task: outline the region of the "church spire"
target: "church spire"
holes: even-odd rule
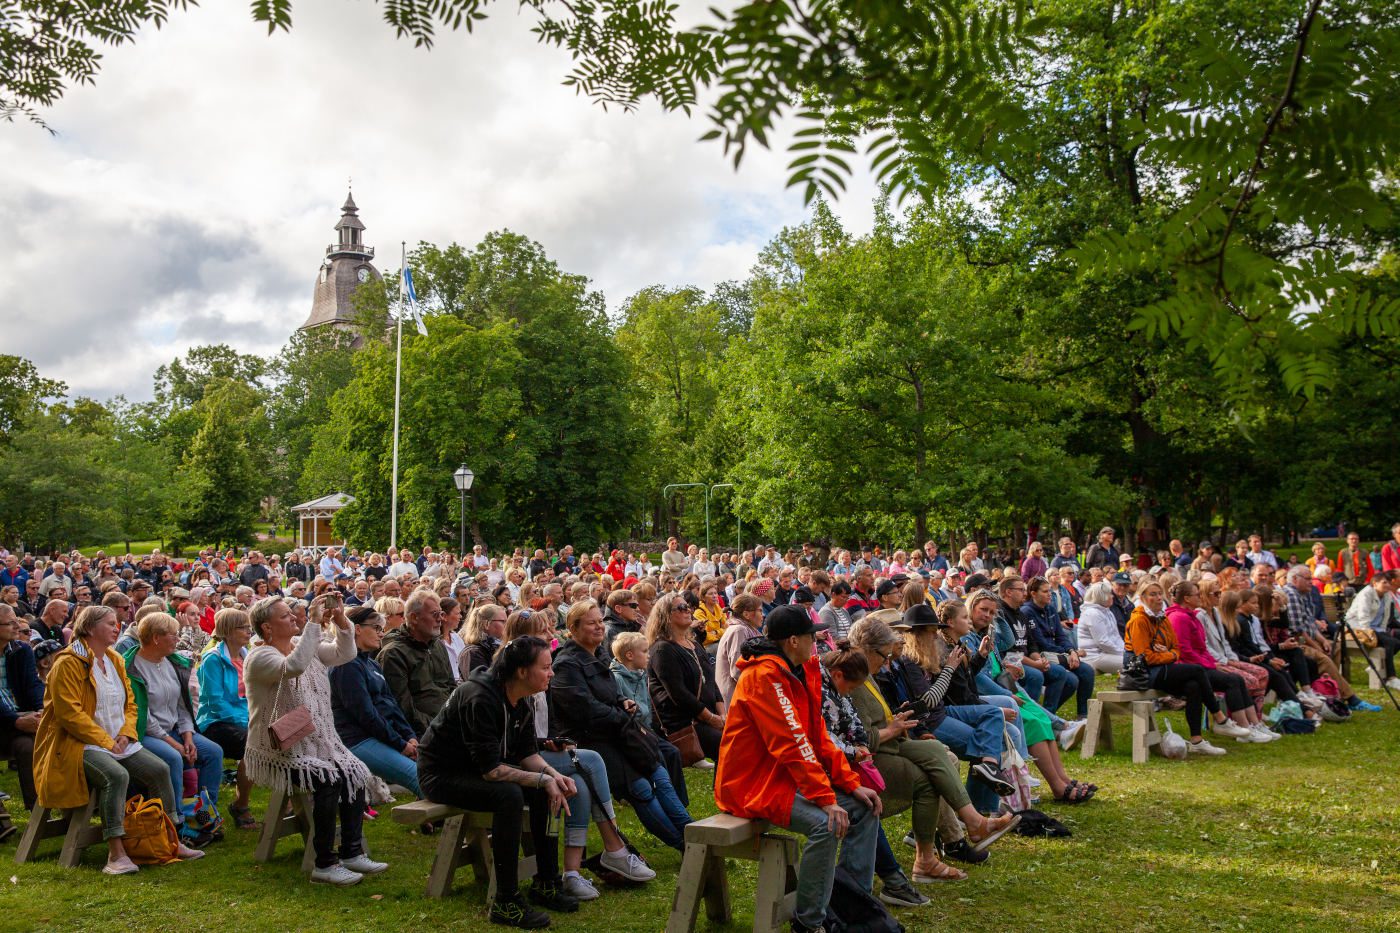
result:
[[[372,265],[375,250],[364,243],[365,226],[358,216],[358,208],[351,193],[347,193],[341,216],[335,227],[338,241],[327,246],[314,291],[312,312],[302,330],[323,325],[349,326],[355,317],[350,295],[360,285],[381,280],[380,272]]]

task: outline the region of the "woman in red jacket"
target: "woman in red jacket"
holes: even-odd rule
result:
[[[1205,669],[1212,691],[1224,694],[1226,707],[1232,721],[1216,723],[1211,729],[1218,734],[1233,737],[1238,741],[1264,743],[1271,741],[1252,726],[1258,717],[1244,680],[1240,675],[1220,669],[1207,649],[1205,631],[1195,612],[1200,606],[1198,585],[1189,581],[1181,581],[1173,586],[1171,592],[1173,603],[1166,611],[1166,617],[1175,635],[1181,661],[1198,665]]]

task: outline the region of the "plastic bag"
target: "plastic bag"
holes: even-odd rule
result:
[[[1165,731],[1160,740],[1159,748],[1163,756],[1172,760],[1183,760],[1188,756],[1187,744],[1185,739],[1173,731],[1170,721],[1164,720]]]

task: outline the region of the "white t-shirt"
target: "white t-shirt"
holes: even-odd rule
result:
[[[109,735],[116,739],[125,723],[126,687],[109,657],[101,663],[94,661],[93,674],[96,687],[96,704],[93,716],[94,721]],[[142,749],[140,740],[130,742],[125,751],[121,754],[95,745],[85,745],[84,749],[107,753],[120,760]]]
[[[419,575],[417,567],[413,562],[401,561],[391,565],[389,569],[389,575],[397,578],[407,573],[416,579]]]

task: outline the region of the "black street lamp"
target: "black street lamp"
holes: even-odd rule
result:
[[[460,516],[459,557],[465,553],[465,539],[466,533],[465,514],[466,494],[470,490],[474,480],[474,472],[464,463],[453,473],[453,480],[460,493]]]

